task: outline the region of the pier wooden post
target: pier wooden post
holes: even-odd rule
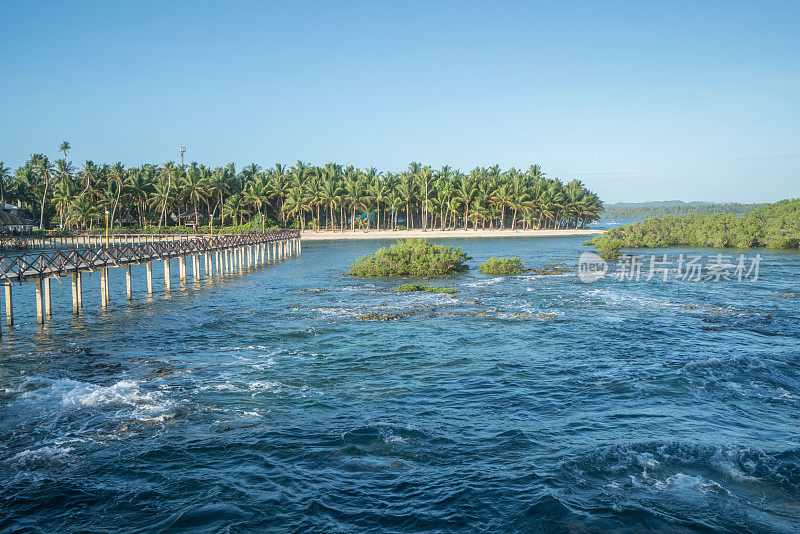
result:
[[[77,314],[79,310],[78,301],[78,273],[76,272],[71,275],[72,297],[73,313]]]
[[[148,294],[153,294],[152,275],[152,261],[147,261],[146,264],[146,270],[147,288]]]
[[[194,281],[197,281],[200,277],[199,256],[196,254],[192,256],[193,278]]]
[[[110,273],[109,268],[105,268],[105,278],[106,300],[106,304],[110,303]]]
[[[40,277],[35,279],[35,295],[36,303],[37,321],[40,325],[44,323],[43,311],[42,306],[42,278]]]
[[[297,239],[298,249],[298,254],[300,254],[302,249],[302,242],[301,238],[299,238]]]
[[[181,284],[184,285],[186,284],[186,256],[179,256],[179,275]]]
[[[5,286],[5,301],[7,325],[9,326],[13,326],[13,308],[12,289],[10,284]]]
[[[221,256],[220,251],[215,251],[214,254],[215,262],[216,266],[216,270],[218,277],[221,273],[220,268],[220,261],[221,263],[220,256]]]
[[[82,308],[82,273],[78,272],[77,275],[77,297],[78,309],[81,310]]]
[[[164,272],[165,286],[166,290],[170,290],[170,259],[168,258],[164,260]]]
[[[107,306],[107,297],[106,293],[107,289],[106,280],[107,273],[105,268],[101,268],[100,273],[101,279],[100,277],[101,301],[101,306],[104,310]]]
[[[130,264],[125,265],[126,279],[126,288],[127,298],[129,301],[132,300],[132,283],[131,268]]]
[[[45,277],[43,281],[44,283],[44,300],[45,316],[48,318],[52,317],[52,313],[51,286],[51,281],[50,277]]]

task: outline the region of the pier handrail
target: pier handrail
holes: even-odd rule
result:
[[[281,230],[273,232],[237,234],[183,236],[179,239],[124,244],[120,245],[69,249],[60,249],[36,254],[8,255],[0,255],[0,284],[20,283],[31,279],[54,276],[65,276],[75,272],[92,271],[107,267],[161,260],[188,255],[208,253],[228,249],[295,239],[300,237],[300,230]]]

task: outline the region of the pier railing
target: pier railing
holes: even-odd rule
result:
[[[268,233],[231,234],[214,236],[166,236],[179,238],[129,243],[120,245],[70,249],[57,249],[53,251],[34,254],[24,254],[17,256],[0,256],[0,283],[20,283],[30,279],[58,276],[66,276],[76,272],[93,271],[108,267],[113,267],[198,254],[202,254],[241,247],[265,244],[299,238],[301,233],[297,230],[282,230]]]
[[[147,294],[153,294],[152,261],[163,261],[165,290],[169,292],[171,285],[170,264],[173,257],[178,259],[180,283],[186,285],[187,259],[191,259],[194,280],[245,272],[245,268],[255,267],[299,255],[301,250],[299,230],[280,230],[265,233],[183,236],[178,239],[160,239],[150,240],[141,236],[130,242],[109,246],[66,248],[38,253],[28,253],[0,256],[0,286],[4,287],[6,319],[9,326],[14,324],[12,294],[12,284],[34,282],[37,323],[42,324],[52,315],[50,280],[64,276],[71,278],[73,313],[78,314],[82,308],[82,273],[99,271],[101,306],[104,310],[110,302],[109,274],[113,267],[124,267],[127,298],[132,301],[132,265],[145,264]]]

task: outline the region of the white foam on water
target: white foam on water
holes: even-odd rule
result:
[[[732,494],[715,481],[706,479],[701,476],[696,476],[688,475],[680,472],[666,478],[664,481],[658,480],[651,486],[654,490],[663,491],[692,492],[710,493],[724,493],[732,497]]]
[[[114,410],[115,416],[147,421],[156,421],[168,419],[174,415],[170,411],[173,404],[163,398],[160,392],[143,390],[136,381],[122,380],[109,386],[105,386],[68,379],[45,380],[43,382],[44,386],[24,393],[20,396],[20,401],[36,404],[45,410],[73,411],[90,410]]]
[[[493,285],[503,281],[507,278],[501,276],[499,277],[494,277],[467,283],[463,284],[464,287],[481,287]]]
[[[222,391],[241,391],[241,388],[234,385],[229,382],[214,384],[210,384],[199,387],[197,391],[205,391],[209,390]]]
[[[25,463],[36,461],[59,459],[64,457],[74,450],[72,447],[45,446],[37,449],[27,449],[16,454],[10,459],[12,462]]]

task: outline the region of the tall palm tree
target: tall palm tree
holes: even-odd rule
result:
[[[45,155],[39,154],[33,156],[35,157],[34,170],[39,181],[44,183],[43,191],[40,206],[40,223],[39,228],[44,229],[44,210],[45,210],[48,188],[54,172],[53,166]]]
[[[115,220],[117,207],[119,204],[119,200],[124,188],[124,185],[127,179],[127,173],[121,162],[117,162],[110,170],[110,176],[113,178],[116,185],[116,195],[110,217],[111,225],[113,226]]]
[[[406,229],[413,229],[413,219],[411,215],[410,207],[415,198],[416,192],[414,176],[411,172],[402,173],[397,186],[397,193],[403,198],[406,212]]]
[[[70,143],[65,140],[61,142],[59,146],[59,150],[63,152],[64,156],[64,160],[66,161],[68,156],[68,152],[71,148]]]
[[[320,198],[322,203],[327,207],[331,226],[331,230],[335,230],[334,217],[334,210],[340,203],[343,190],[340,184],[337,172],[333,164],[327,164],[323,174],[323,181],[321,189],[321,194]],[[328,222],[326,220],[326,229]]]
[[[0,202],[5,203],[5,197],[6,183],[10,180],[12,176],[9,167],[4,166],[4,162],[0,161]]]
[[[172,183],[178,172],[178,170],[173,162],[167,162],[161,170],[161,175],[166,181],[166,191],[159,191],[162,202],[161,215],[159,219],[159,230],[161,227],[162,218],[166,227],[167,222],[166,217],[166,210],[167,204],[171,198],[172,190]]]

